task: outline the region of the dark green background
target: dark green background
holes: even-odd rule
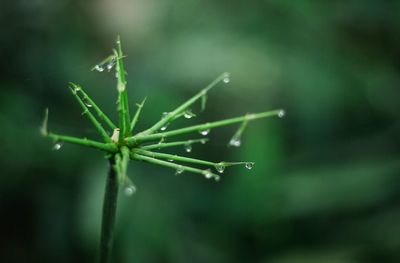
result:
[[[117,222],[114,262],[270,262],[274,263],[355,262],[400,262],[400,139],[400,1],[266,1],[123,0],[83,1],[18,0],[0,2],[0,77],[0,170],[0,262],[96,262],[97,257],[101,208],[107,163],[100,152],[65,144],[60,151],[52,151],[51,141],[41,138],[38,131],[45,106],[50,108],[49,128],[55,132],[98,138],[66,87],[69,81],[80,83],[115,120],[115,78],[110,74],[89,71],[93,65],[111,52],[117,33],[121,35],[127,59],[129,98],[132,104],[148,97],[139,126],[144,129],[159,119],[162,112],[170,110],[191,96],[225,70],[232,73],[232,83],[217,86],[210,94],[206,112],[191,120],[180,120],[171,128],[284,107],[288,113],[285,119],[271,118],[251,123],[243,138],[243,147],[233,149],[225,147],[236,127],[212,130],[208,145],[196,145],[189,155],[213,160],[250,160],[257,163],[250,172],[243,167],[228,168],[219,184],[186,172],[177,178],[170,169],[134,162],[129,168],[129,175],[139,189],[130,199],[121,194]],[[172,151],[185,154],[181,148]]]

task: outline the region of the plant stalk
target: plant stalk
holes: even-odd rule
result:
[[[110,158],[110,165],[106,183],[104,198],[103,207],[102,224],[101,229],[100,252],[100,263],[109,263],[111,259],[111,254],[113,242],[113,238],[115,221],[117,206],[119,185],[118,174],[116,170],[115,163],[115,157]]]

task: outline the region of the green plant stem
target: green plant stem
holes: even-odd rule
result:
[[[252,120],[274,116],[278,116],[282,110],[275,110],[271,111],[253,114],[248,114],[244,116],[222,120],[209,123],[205,123],[175,130],[147,135],[142,135],[142,133],[132,137],[127,138],[126,141],[129,145],[134,145],[146,141],[148,141],[180,135],[193,132],[197,132],[214,128],[233,124],[242,122],[246,120],[250,121]]]
[[[116,164],[115,156],[110,159],[110,165],[106,183],[104,198],[103,208],[102,223],[101,229],[100,252],[100,263],[109,263],[111,259],[111,254],[113,242],[113,237],[115,221],[117,206],[119,183],[118,176],[118,169],[116,169],[117,164]]]
[[[182,141],[169,142],[165,143],[160,143],[148,145],[141,146],[141,149],[148,150],[159,149],[178,146],[189,144],[200,143],[204,144],[205,143],[210,140],[207,138],[202,138],[200,139],[193,139]]]
[[[131,153],[131,158],[134,159],[151,163],[156,164],[170,168],[177,169],[175,170],[182,169],[180,170],[204,175],[206,171],[207,170],[203,170],[182,165],[165,161],[150,157],[134,153]],[[219,175],[209,172],[212,177],[217,178],[219,177]]]
[[[192,158],[186,157],[170,154],[154,152],[149,151],[140,149],[135,149],[134,152],[143,155],[151,157],[164,159],[177,161],[191,163],[209,166],[214,166],[218,164],[216,163]]]
[[[60,135],[52,133],[48,133],[47,136],[48,137],[52,139],[56,142],[66,142],[94,148],[104,151],[109,152],[115,152],[118,150],[116,145],[113,143],[103,143],[91,140],[85,138],[83,139],[70,136]]]

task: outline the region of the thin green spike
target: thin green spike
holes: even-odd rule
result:
[[[83,89],[81,86],[76,84],[72,82],[70,82],[70,86],[71,84],[74,88],[76,92],[80,92],[82,95],[84,100],[86,100],[93,108],[100,119],[104,121],[105,125],[106,123],[108,127],[113,130],[118,127],[116,127],[116,126],[109,118],[98,106],[88,95]]]
[[[49,112],[47,107],[45,110],[45,113],[42,125],[40,129],[40,132],[42,136],[47,136],[48,134],[48,116]]]
[[[83,101],[77,94],[76,88],[79,87],[72,83],[71,85],[74,87],[69,86],[73,95],[81,106],[84,111],[84,115],[85,113],[86,115],[103,138],[105,142],[112,142],[111,138],[109,136],[102,126],[100,122],[98,122],[96,118],[94,116],[89,110],[87,106]]]
[[[130,130],[132,134],[133,130],[135,127],[137,123],[143,107],[145,102],[146,102],[147,97],[146,96],[140,104],[136,104],[137,108],[136,112],[132,120],[130,126]]]

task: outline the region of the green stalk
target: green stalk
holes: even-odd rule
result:
[[[214,122],[201,124],[175,130],[153,134],[147,135],[142,135],[142,133],[132,137],[126,138],[126,142],[130,145],[134,145],[142,142],[160,139],[184,134],[194,132],[199,132],[203,130],[206,130],[214,128],[233,124],[242,122],[245,120],[251,121],[252,120],[274,116],[279,116],[283,110],[275,110],[271,111],[254,114],[248,114],[244,116],[217,121]]]
[[[100,263],[107,263],[111,262],[111,254],[113,242],[113,238],[118,196],[119,182],[118,178],[119,168],[118,169],[119,164],[116,158],[117,155],[110,159],[110,165],[106,183],[104,198],[103,208],[102,223],[101,229],[100,252]]]

